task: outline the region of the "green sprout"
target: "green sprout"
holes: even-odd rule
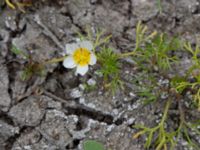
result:
[[[200,110],[200,87],[199,89],[200,83],[200,77],[198,77],[197,80],[198,81],[196,81],[193,83],[192,83],[188,81],[183,81],[179,83],[178,82],[175,88],[177,92],[181,93],[186,89],[192,89],[195,93],[193,95],[194,101],[198,109]]]
[[[106,35],[106,34],[105,30],[102,30],[98,29],[97,28],[96,33],[93,33],[92,29],[89,27],[87,27],[86,30],[86,35],[79,32],[77,32],[78,35],[81,41],[85,41],[86,40],[90,41],[94,44],[93,49],[95,51],[97,47],[102,46],[106,44],[111,40],[109,39],[113,36],[111,35]]]
[[[160,150],[162,149],[167,150],[167,145],[171,144],[170,147],[172,149],[173,149],[176,143],[175,139],[174,141],[174,135],[175,137],[176,133],[175,131],[169,132],[165,130],[165,124],[167,117],[167,116],[171,102],[172,101],[168,100],[166,105],[162,119],[158,125],[152,128],[146,127],[142,125],[136,125],[132,127],[142,130],[135,134],[133,136],[134,139],[139,137],[140,136],[144,134],[147,134],[148,136],[145,144],[145,148],[150,148],[150,147],[153,143],[154,136],[156,136],[154,143],[155,145],[155,150]]]
[[[43,76],[45,74],[44,70],[44,66],[38,63],[35,62],[31,64],[27,64],[27,65],[24,69],[21,75],[21,79],[24,81],[31,79],[32,76],[35,75]]]
[[[24,58],[25,59],[29,59],[29,55],[24,52],[18,48],[14,45],[12,45],[11,52],[15,54],[16,55],[18,55]]]
[[[145,88],[138,92],[138,96],[143,97],[145,97],[144,104],[145,105],[147,105],[156,101],[157,101],[158,97],[159,96],[153,93],[152,92],[153,88],[152,87],[148,87],[146,88]]]
[[[44,68],[45,64],[33,61],[31,55],[24,52],[18,48],[14,45],[12,45],[11,52],[15,54],[16,55],[20,56],[27,61],[27,65],[26,63],[24,70],[22,72],[20,78],[21,76],[21,80],[25,81],[31,79],[32,76],[36,74],[36,75],[40,75],[40,76],[44,75]]]
[[[160,93],[154,91],[157,91],[156,87],[157,85],[157,81],[155,77],[153,75],[149,74],[148,73],[147,71],[143,71],[143,72],[136,76],[133,80],[133,84],[137,86],[138,87],[139,87],[136,92],[138,96],[144,98],[143,103],[144,105],[148,105],[148,104],[156,102],[159,98],[160,97]]]
[[[159,10],[159,13],[162,13],[162,9],[161,0],[157,0],[157,6]]]
[[[83,86],[84,86],[84,90],[87,92],[93,91],[97,89],[97,85],[89,85],[88,83],[84,83]]]
[[[114,51],[110,48],[103,47],[101,51],[97,54],[98,60],[101,66],[99,72],[103,74],[104,80],[106,83],[105,87],[109,87],[111,88],[113,92],[119,87],[122,87],[122,81],[120,79],[120,64],[118,60],[118,58],[119,58],[117,54],[113,52]]]
[[[140,67],[144,68],[148,68],[144,65],[144,63],[152,65],[149,67],[151,68],[157,66],[162,70],[166,70],[171,68],[171,65],[177,62],[178,58],[175,56],[170,56],[170,53],[180,48],[181,46],[181,42],[178,38],[174,38],[170,39],[164,34],[159,34],[155,31],[149,34],[147,34],[147,27],[143,25],[139,22],[136,27],[136,42],[134,50],[130,52],[120,54],[121,58],[130,56],[134,56],[133,60],[134,59]]]
[[[139,56],[141,55],[137,54],[138,48],[139,50],[141,45],[150,40],[157,35],[157,32],[155,31],[151,33],[148,36],[147,34],[147,30],[148,30],[147,26],[142,25],[141,21],[139,21],[136,27],[136,39],[135,43],[136,41],[135,47],[133,51],[121,54],[120,55],[121,58],[125,58],[124,57],[139,55]]]
[[[18,8],[21,12],[25,13],[24,7],[28,7],[31,6],[31,2],[19,2],[15,1],[17,2],[12,2],[9,0],[5,0],[6,5],[10,8],[14,10],[14,9]]]
[[[192,91],[194,102],[198,109],[200,110],[200,76],[200,61],[198,57],[200,53],[200,50],[198,45],[197,44],[194,50],[193,49],[190,43],[185,43],[184,46],[187,51],[191,54],[192,54],[192,58],[193,62],[192,66],[189,68],[185,76],[181,78],[179,76],[179,80],[175,80],[178,78],[176,77],[172,82],[175,89],[178,93],[182,93],[184,90],[188,89],[192,90]],[[192,82],[188,79],[192,77],[194,80]]]
[[[138,49],[138,53],[139,55],[136,59],[137,62],[139,66],[142,66],[143,63],[150,64],[150,68],[152,68],[156,66],[161,70],[166,70],[171,69],[171,65],[177,62],[178,60],[179,59],[175,56],[170,56],[170,52],[171,52],[178,49],[180,45],[179,40],[176,38],[169,39],[166,35],[162,34],[158,34],[160,35],[155,36],[155,38],[150,41],[146,43],[145,47],[143,48]]]
[[[14,3],[13,5],[10,1],[11,0],[5,0],[6,3],[10,8],[15,9]]]
[[[191,139],[190,134],[189,136],[190,131],[194,131],[196,134],[200,136],[200,132],[198,128],[199,124],[199,122],[195,123],[197,124],[192,124],[185,121],[185,118],[184,113],[179,103],[180,121],[178,128],[171,131],[167,131],[165,126],[167,121],[167,118],[171,102],[171,100],[168,100],[165,107],[164,111],[163,116],[159,124],[154,127],[150,128],[143,125],[134,125],[133,128],[140,129],[140,131],[133,135],[134,140],[135,139],[142,135],[146,134],[147,135],[147,139],[145,144],[144,147],[148,149],[153,146],[154,148],[155,146],[155,150],[169,150],[167,149],[173,150],[177,144],[178,139],[182,136],[188,143],[188,145],[196,149],[199,149],[200,147]]]
[[[198,45],[196,45],[195,49],[193,49],[190,43],[185,43],[184,46],[185,50],[187,50],[192,56],[193,65],[190,67],[187,73],[187,77],[193,74],[193,71],[198,70],[200,70],[200,62],[199,57],[200,53],[200,49]]]
[[[143,68],[148,68],[143,64],[150,64],[149,68],[155,67],[156,65],[159,69],[163,70],[166,70],[171,69],[171,65],[177,62],[178,58],[175,56],[170,56],[172,52],[180,48],[181,46],[181,42],[178,38],[174,38],[170,39],[164,34],[159,34],[155,31],[149,34],[147,34],[147,27],[142,25],[140,21],[137,25],[136,30],[136,42],[134,50],[130,52],[120,54],[121,58],[130,56],[134,56],[135,57],[133,59],[137,62],[138,66],[142,67]]]
[[[199,120],[193,123],[187,122],[185,119],[185,114],[182,107],[181,106],[179,102],[180,121],[180,122],[179,126],[177,130],[177,137],[180,137],[181,134],[182,136],[187,142],[189,147],[193,147],[195,149],[199,150],[200,148],[194,140],[192,140],[190,133],[192,130],[196,135],[200,136],[200,132],[198,128],[199,124],[200,126],[200,122]]]

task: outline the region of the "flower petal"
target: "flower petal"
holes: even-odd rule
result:
[[[92,65],[96,64],[97,59],[94,53],[91,53],[90,58],[90,60],[89,64]]]
[[[83,42],[79,42],[78,45],[83,48],[86,48],[91,51],[93,49],[93,45],[92,42],[88,41],[81,41]]]
[[[78,48],[79,48],[79,45],[75,43],[70,43],[72,44],[66,44],[65,49],[66,47],[66,54],[73,54],[74,51]]]
[[[68,56],[65,60],[64,58],[63,65],[65,68],[72,68],[76,67],[76,64],[72,56]]]
[[[82,66],[78,65],[80,66],[77,66],[76,74],[79,74],[83,76],[84,75],[85,75],[89,68],[88,65]]]

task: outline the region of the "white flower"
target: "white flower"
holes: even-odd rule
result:
[[[79,74],[83,76],[88,70],[88,65],[93,65],[95,64],[97,59],[96,58],[95,54],[92,52],[93,46],[91,42],[89,41],[83,41],[81,42],[69,44],[66,44],[66,53],[69,55],[64,59],[63,63],[64,67],[68,68],[72,68],[77,67],[75,75]]]

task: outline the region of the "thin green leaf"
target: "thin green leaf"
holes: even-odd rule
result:
[[[84,142],[83,145],[84,150],[105,150],[104,145],[103,147],[103,143],[102,145],[101,143],[94,140],[88,140]]]

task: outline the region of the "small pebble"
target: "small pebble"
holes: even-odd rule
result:
[[[90,78],[87,82],[88,85],[92,86],[96,85],[96,81],[95,80],[91,78],[91,80]]]
[[[132,92],[130,92],[129,95],[134,98],[135,97],[137,97],[135,96],[137,95]]]
[[[136,118],[131,118],[127,121],[128,125],[132,125],[134,123],[135,119]]]
[[[71,97],[74,98],[80,98],[82,96],[82,92],[77,88],[76,88],[72,89],[72,90],[70,94]]]

